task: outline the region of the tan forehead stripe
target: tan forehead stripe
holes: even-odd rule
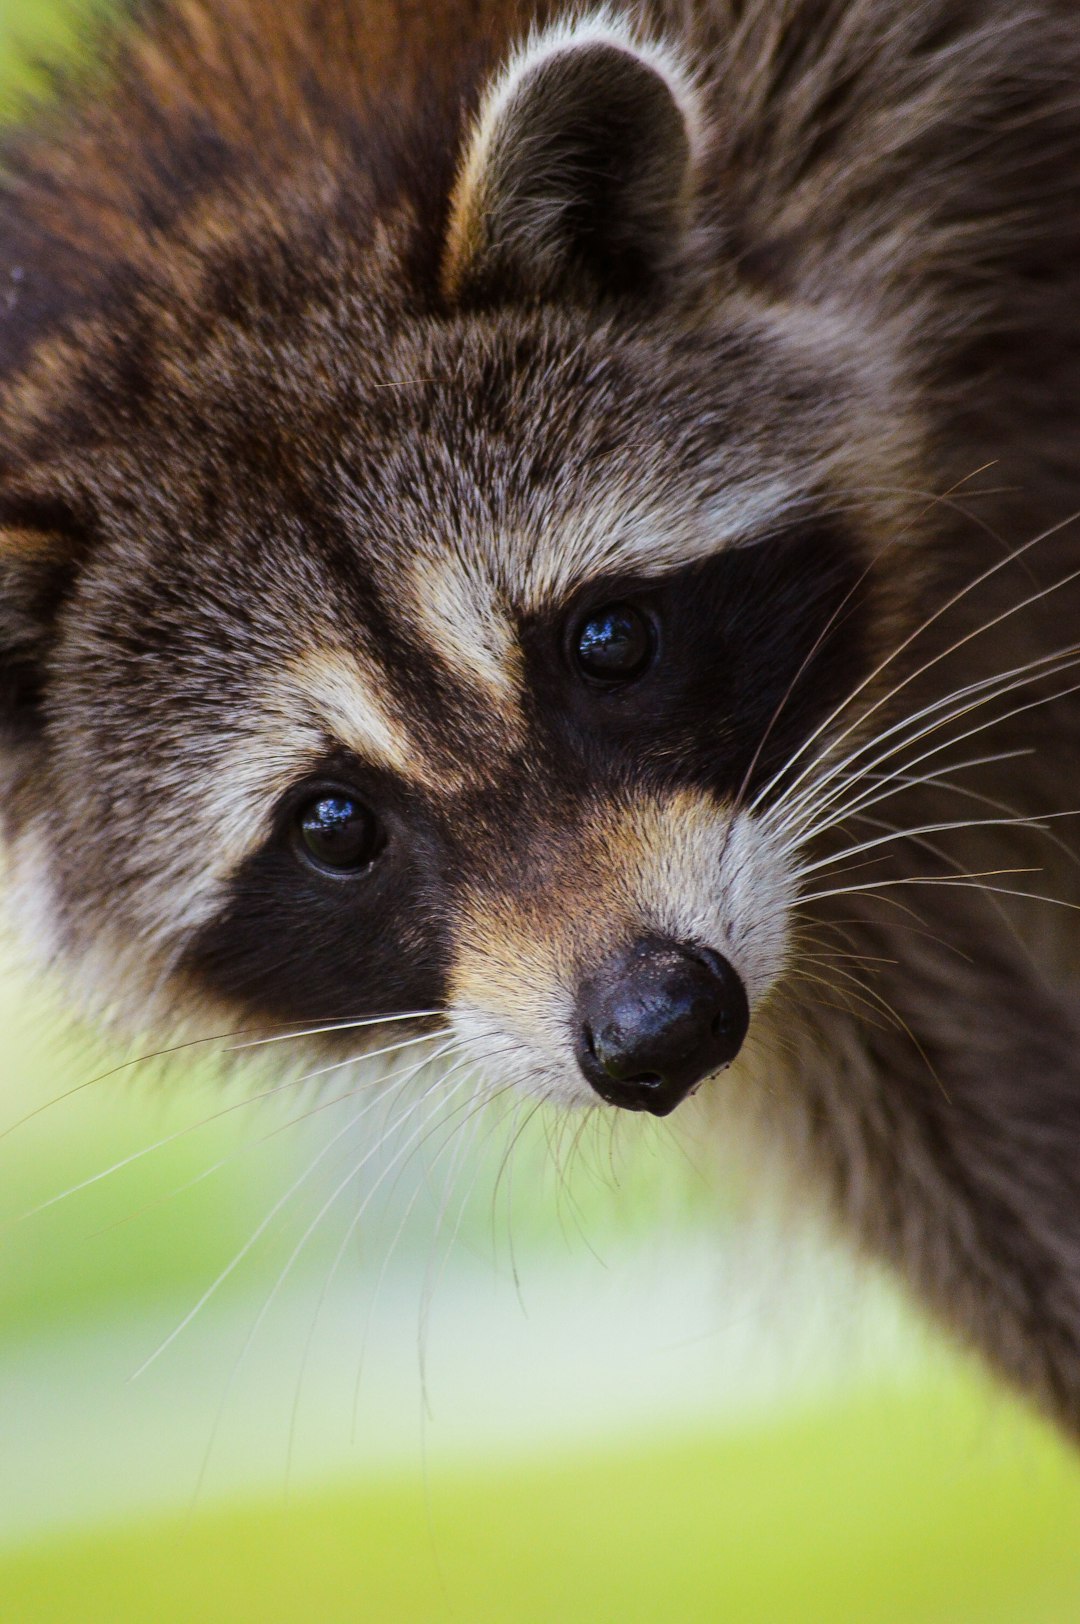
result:
[[[407,579],[410,615],[420,636],[429,644],[459,681],[464,680],[481,695],[504,728],[517,735],[523,724],[520,701],[523,678],[521,652],[513,622],[496,595],[491,582],[474,574],[460,557],[426,558],[411,570]]]
[[[381,692],[379,671],[366,666],[358,656],[347,651],[321,650],[298,659],[283,676],[288,692],[280,697],[301,702],[306,713],[324,724],[327,732],[370,765],[389,771],[412,783],[431,783],[434,774],[400,720],[389,709]]]

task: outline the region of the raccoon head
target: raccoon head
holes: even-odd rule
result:
[[[167,1014],[311,1027],[396,1017],[447,1022],[470,1060],[530,1090],[567,1102],[602,1099],[661,1115],[734,1057],[786,968],[796,890],[790,825],[772,815],[777,774],[792,758],[819,759],[871,670],[888,598],[877,566],[900,519],[887,490],[901,486],[900,404],[884,335],[865,336],[854,313],[795,307],[742,283],[730,242],[717,114],[678,55],[606,20],[536,34],[488,80],[435,209],[421,203],[434,158],[400,156],[394,187],[376,186],[353,148],[299,146],[278,174],[237,175],[128,256],[97,305],[47,332],[4,391],[0,648],[4,812],[15,906],[27,932],[76,973],[91,1004],[137,1022]]]

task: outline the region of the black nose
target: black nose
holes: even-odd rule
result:
[[[611,962],[583,987],[579,1002],[578,1062],[585,1076],[601,1097],[613,1105],[663,1116],[671,1112],[701,1080],[735,1059],[749,1027],[749,1007],[741,980],[726,959],[707,948],[690,948],[657,939],[643,940]]]

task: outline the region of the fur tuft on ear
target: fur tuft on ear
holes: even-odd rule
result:
[[[550,295],[580,290],[594,296],[650,292],[678,260],[687,236],[695,168],[702,144],[702,118],[694,83],[673,49],[638,39],[625,23],[603,13],[545,30],[531,38],[490,84],[466,147],[453,194],[443,269],[443,290],[450,302]]]

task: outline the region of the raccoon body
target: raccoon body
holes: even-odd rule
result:
[[[129,18],[96,42],[94,62],[6,138],[0,234],[0,778],[12,910],[27,940],[98,1013],[133,1027],[306,1029],[321,1046],[428,1026],[484,1077],[567,1105],[666,1113],[694,1091],[780,1149],[860,1247],[891,1262],[932,1309],[1073,1432],[1080,1430],[1080,875],[1070,844],[1080,713],[1080,526],[1080,21],[1071,0],[715,0],[593,13],[399,0],[177,0]]]

